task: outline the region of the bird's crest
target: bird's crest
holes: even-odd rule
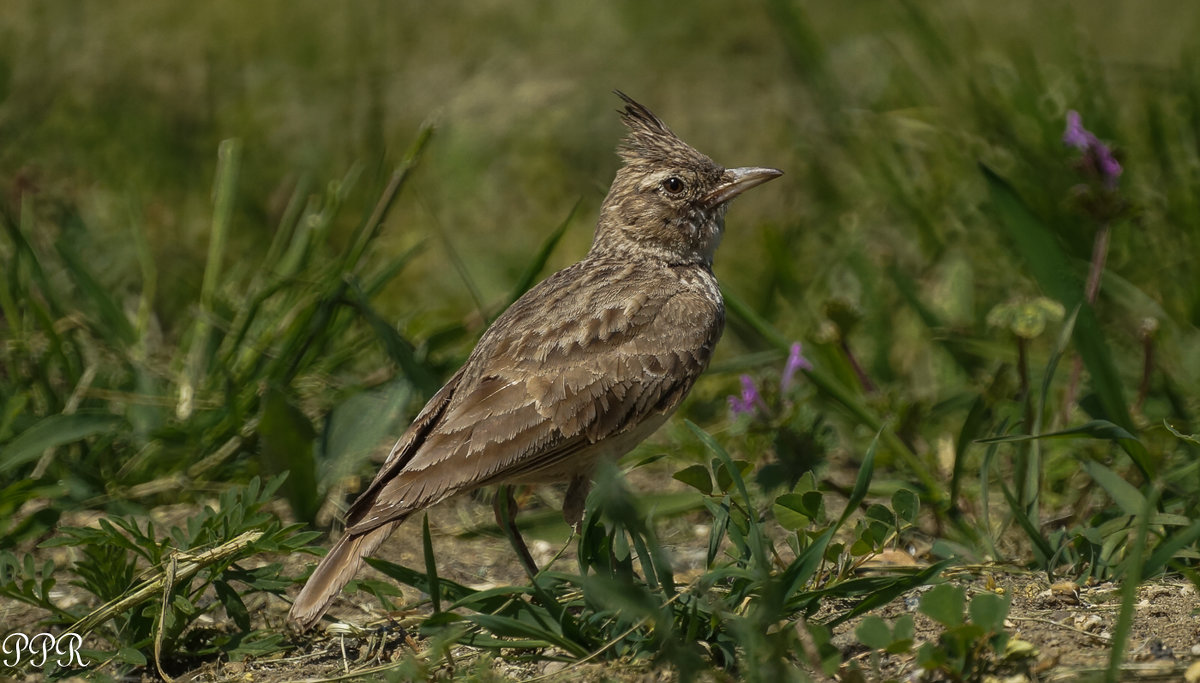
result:
[[[618,149],[618,154],[627,165],[644,164],[666,165],[675,166],[693,164],[701,160],[713,163],[708,158],[685,143],[660,119],[648,109],[622,92],[618,90],[613,92],[627,104],[621,114],[622,121],[630,131]]]

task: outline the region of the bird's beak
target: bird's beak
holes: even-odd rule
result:
[[[744,167],[726,170],[721,184],[704,197],[703,203],[706,208],[710,209],[725,203],[731,200],[745,191],[780,176],[784,173],[778,169],[759,167]]]

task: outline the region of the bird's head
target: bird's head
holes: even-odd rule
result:
[[[617,173],[602,207],[591,253],[656,257],[674,264],[710,263],[723,234],[725,213],[729,202],[744,191],[781,175],[778,169],[753,167],[725,169],[681,140],[653,113],[621,92],[615,92],[627,103],[621,115],[630,132],[618,151],[625,164]]]

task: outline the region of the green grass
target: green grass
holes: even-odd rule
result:
[[[544,3],[520,13],[500,7],[214,3],[185,12],[170,6],[13,3],[0,10],[0,542],[4,594],[39,607],[61,628],[134,587],[133,574],[162,560],[158,550],[118,558],[84,553],[67,567],[44,567],[46,547],[101,545],[60,528],[86,510],[109,516],[147,548],[162,545],[140,520],[165,503],[201,503],[262,478],[295,520],[321,528],[323,505],[342,501],[347,479],[371,473],[370,457],[463,360],[486,323],[538,278],[583,256],[599,202],[617,164],[614,87],[632,94],[718,163],[776,165],[788,175],[736,203],[717,264],[731,317],[715,363],[676,420],[626,465],[663,455],[692,491],[677,510],[710,527],[706,571],[690,585],[676,585],[652,520],[617,476],[597,489],[576,567],[483,595],[398,564],[385,573],[437,596],[422,632],[442,649],[464,641],[512,657],[512,640],[571,659],[650,658],[687,676],[709,668],[800,676],[842,663],[827,631],[853,609],[811,618],[828,599],[894,594],[915,581],[911,575],[863,585],[847,570],[876,550],[932,534],[935,563],[1013,559],[1053,577],[1144,580],[1170,570],[1192,574],[1199,536],[1200,470],[1195,464],[1200,372],[1197,169],[1200,165],[1200,77],[1190,33],[1197,9],[1153,15],[1129,3],[1060,3],[1036,16],[983,3],[870,3],[843,8],[793,0],[765,0],[733,14],[716,1],[671,8],[621,2],[590,8]],[[1087,176],[1061,138],[1070,109],[1117,153],[1124,170],[1114,191]],[[153,620],[139,610],[109,624],[96,649],[118,654],[119,672],[154,666]],[[126,586],[93,586],[93,604],[55,605],[44,580],[102,576],[118,565]],[[179,663],[235,653],[255,625],[231,617],[243,640],[165,638]],[[765,403],[755,415],[732,420],[725,401],[745,373],[760,385]],[[776,389],[785,355],[797,339],[814,366],[788,391]],[[1096,302],[1084,295],[1098,234],[1108,238]],[[1016,315],[1040,296],[1054,311],[1032,335]],[[234,524],[225,536],[176,538],[180,551],[232,541]],[[858,487],[838,480],[832,463],[863,463]],[[1117,640],[1128,637],[1133,591],[1128,588]],[[240,580],[217,566],[201,588]],[[805,616],[808,633],[781,628]]]

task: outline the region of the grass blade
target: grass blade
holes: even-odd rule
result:
[[[358,228],[352,240],[352,246],[347,251],[340,272],[352,272],[356,270],[360,261],[368,246],[378,234],[397,196],[418,165],[433,135],[435,128],[431,121],[423,124],[401,163],[393,172],[386,187],[372,212]]]
[[[189,333],[190,340],[185,371],[179,383],[179,398],[175,415],[182,420],[189,418],[195,407],[194,401],[203,377],[208,373],[212,326],[215,316],[215,300],[221,277],[221,265],[230,228],[233,207],[240,166],[242,146],[240,140],[232,138],[221,141],[218,150],[218,161],[213,193],[213,216],[206,263],[201,286],[198,317]]]
[[[839,519],[838,526],[844,523],[852,513],[866,497],[873,474],[876,451],[883,430],[876,434],[867,450],[859,469],[854,486],[848,499],[846,506]]]
[[[283,493],[297,518],[312,523],[320,506],[313,453],[315,431],[307,416],[289,400],[285,392],[275,386],[270,386],[264,398],[264,407],[258,430],[262,440],[262,455],[271,471],[277,473],[289,472],[289,476],[283,485]]]
[[[531,638],[544,643],[543,647],[548,645],[561,648],[578,658],[586,657],[590,651],[581,645],[546,628],[505,616],[481,614],[471,614],[464,617],[469,621],[478,625],[498,636]]]
[[[213,217],[207,259],[201,287],[201,306],[210,310],[221,279],[222,261],[231,226],[233,209],[241,162],[242,144],[239,139],[232,138],[221,141],[218,148],[218,160],[213,195]]]
[[[370,566],[393,579],[427,594],[431,594],[432,586],[427,575],[418,571],[378,558],[368,557],[364,560]],[[475,595],[478,591],[453,581],[439,577],[438,582],[441,594],[446,598],[457,602]]]
[[[1143,578],[1144,559],[1150,517],[1154,513],[1158,495],[1144,497],[1143,506],[1136,518],[1135,533],[1132,544],[1128,546],[1129,553],[1123,564],[1125,569],[1121,593],[1121,606],[1112,633],[1110,660],[1105,680],[1114,683],[1121,678],[1121,666],[1131,632],[1137,599],[1137,591]]]
[[[1126,441],[1136,441],[1135,437],[1122,427],[1105,420],[1093,420],[1079,426],[1045,434],[1029,434],[979,439],[977,443],[996,443],[1019,442],[1044,439],[1075,438],[1083,438],[1106,439],[1119,442]]]
[[[424,397],[431,397],[441,386],[441,381],[435,371],[425,362],[418,358],[416,347],[370,306],[364,294],[354,286],[346,292],[348,302],[356,308],[360,316],[366,321],[377,338],[383,345],[389,357],[398,364],[405,378],[418,388]]]
[[[910,590],[928,583],[956,561],[953,557],[931,565],[912,575],[899,577],[879,577],[886,579],[881,585],[863,593],[867,596],[852,607],[825,624],[828,628],[833,628],[842,623],[890,602],[897,597]],[[846,582],[819,593],[833,597],[841,597],[847,595],[852,587],[847,585],[852,582]]]
[[[429,589],[429,594],[434,613],[441,612],[441,591],[440,586],[429,526],[428,513],[424,513],[422,524],[422,539],[424,559]]]
[[[798,589],[810,580],[824,558],[827,546],[844,523],[866,497],[873,474],[877,447],[880,439],[880,431],[872,441],[864,457],[854,486],[844,509],[837,522],[831,526],[824,532],[790,564],[779,579],[784,587],[783,599],[787,602]]]
[[[517,281],[510,293],[508,302],[509,306],[535,284],[538,276],[545,267],[553,251],[565,233],[582,202],[582,197],[574,204],[564,219],[551,233],[542,244]]]
[[[750,542],[756,568],[760,572],[769,572],[769,565],[766,557],[764,541],[760,530],[754,505],[738,469],[727,452],[711,435],[689,420],[684,421],[689,430],[715,455],[722,461],[733,480],[737,489],[743,500],[750,529]]]
[[[1138,489],[1107,467],[1095,461],[1089,460],[1084,460],[1082,466],[1093,479],[1104,488],[1123,511],[1130,516],[1139,514],[1146,504],[1146,498]]]
[[[95,435],[116,431],[125,425],[125,419],[118,415],[85,413],[80,413],[66,415],[54,415],[43,418],[18,435],[5,446],[0,456],[0,473],[6,474],[18,467],[37,458],[46,450],[79,441]]]
[[[90,271],[85,262],[75,253],[73,245],[69,240],[57,241],[54,248],[67,266],[66,270],[78,291],[92,304],[85,309],[93,313],[101,329],[114,341],[119,341],[115,346],[127,348],[133,345],[137,337],[135,330],[119,304],[112,298],[110,288],[103,286]],[[87,230],[82,225],[79,230]]]
[[[1170,560],[1174,557],[1176,553],[1194,543],[1200,536],[1200,519],[1196,521],[1186,528],[1172,535],[1157,546],[1142,568],[1142,577],[1152,577],[1164,570]]]
[[[1015,519],[1025,532],[1031,542],[1038,564],[1049,573],[1054,569],[1048,565],[1056,553],[1049,543],[1029,517],[1024,508],[1005,484],[1000,482],[1001,490]]]

